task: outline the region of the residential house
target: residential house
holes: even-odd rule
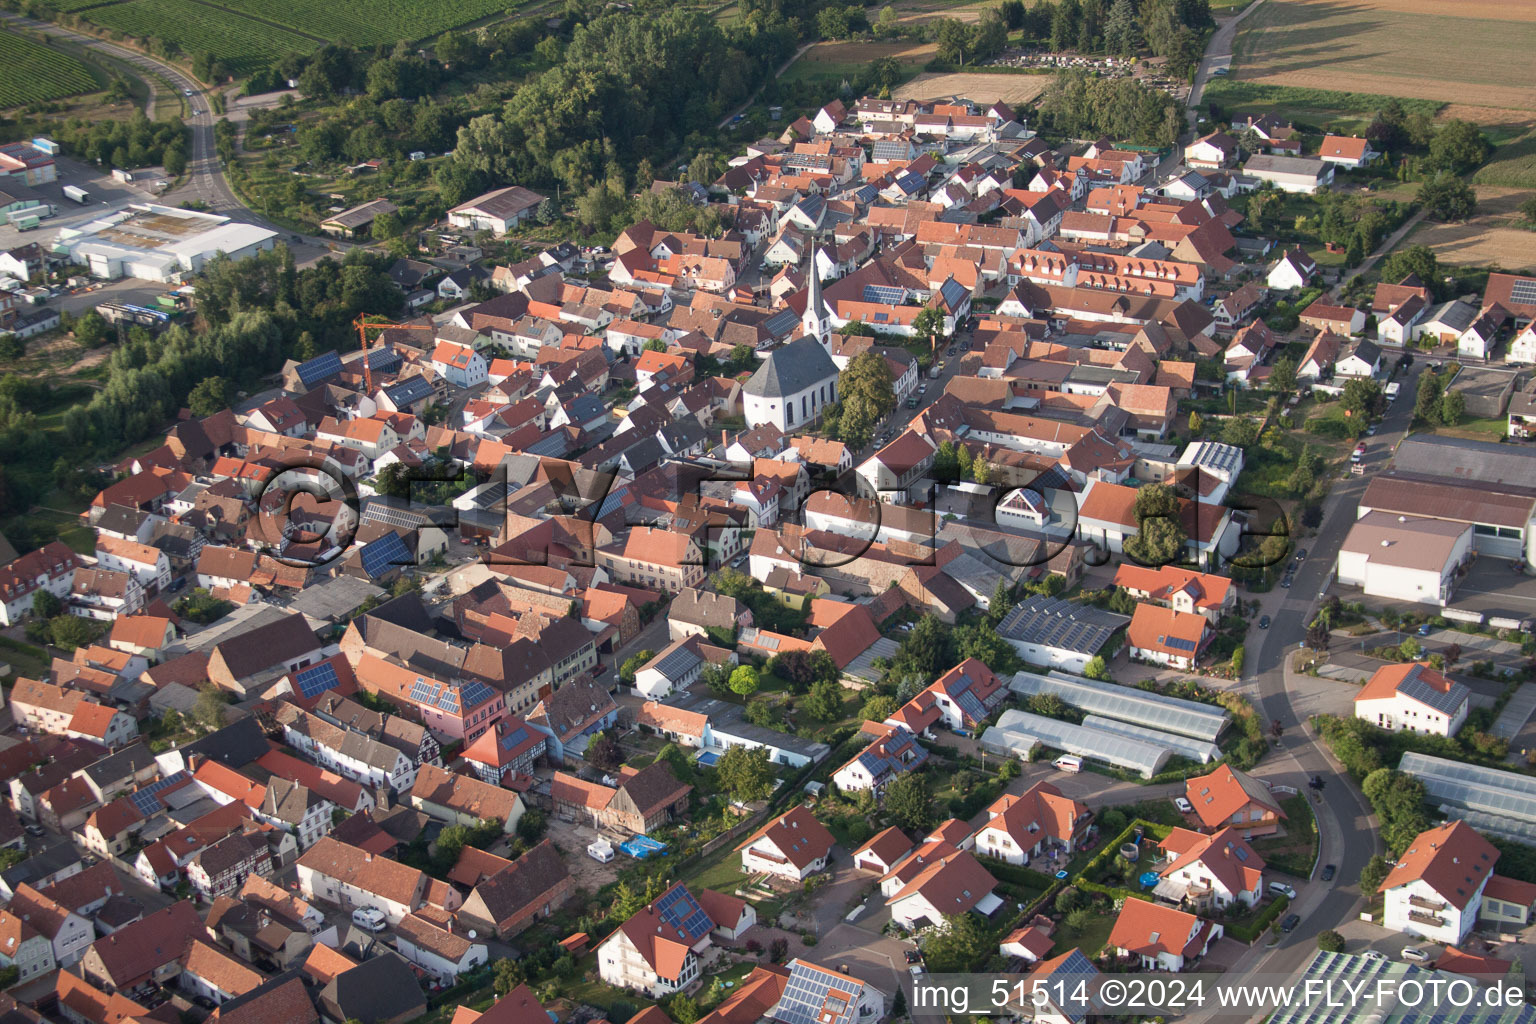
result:
[[[498,785],[509,775],[532,776],[535,765],[544,757],[547,746],[547,736],[527,724],[520,716],[509,713],[465,747],[461,755],[476,771],[484,782]]]
[[[1254,908],[1264,896],[1263,871],[1266,863],[1233,828],[1227,827],[1208,835],[1177,827],[1158,845],[1167,858],[1158,869],[1160,879],[1154,891],[1155,895],[1204,911],[1240,906]]]
[[[53,959],[58,966],[67,967],[79,961],[96,937],[94,928],[90,920],[28,884],[21,884],[16,889],[5,911],[19,918],[22,924],[49,941]]]
[[[179,900],[166,907],[95,940],[80,960],[81,973],[87,980],[108,994],[121,993],[129,996],[148,991],[180,976],[182,962],[193,941],[206,936],[205,926],[191,901]]]
[[[1471,690],[1422,663],[1384,665],[1376,670],[1354,698],[1355,717],[1389,731],[1409,731],[1449,737],[1456,734],[1467,719]]]
[[[687,989],[699,978],[702,966],[701,954],[711,945],[710,934],[714,926],[708,914],[682,883],[677,883],[627,920],[597,946],[598,973],[602,981],[615,987],[629,989],[656,1000]]]
[[[1230,827],[1246,839],[1271,835],[1279,830],[1279,822],[1287,816],[1267,785],[1252,776],[1223,764],[1209,774],[1188,779],[1185,784],[1185,796],[1194,808],[1194,813],[1204,829],[1215,830]]]
[[[321,899],[345,909],[368,907],[380,910],[392,925],[423,904],[428,878],[416,869],[325,836],[303,854],[297,862],[297,875],[301,894],[307,900]]]
[[[741,855],[742,871],[748,873],[766,873],[798,882],[826,868],[835,839],[806,806],[799,805],[770,822],[737,847]]]
[[[1093,818],[1092,812],[1080,801],[1064,796],[1054,785],[1040,781],[1020,795],[1003,794],[987,809],[988,821],[977,830],[974,836],[974,848],[979,855],[995,858],[1016,865],[1025,865],[1048,846],[1060,848],[1069,854],[1079,848]]]
[[[453,824],[473,825],[481,821],[496,822],[506,834],[513,832],[525,809],[521,797],[516,792],[491,783],[448,772],[434,765],[424,764],[419,769],[409,797],[410,805],[437,819]]]
[[[404,918],[393,927],[393,941],[396,951],[405,959],[434,977],[440,984],[451,985],[464,973],[488,962],[488,946],[470,938],[445,914],[440,919],[414,912]]]
[[[1127,630],[1127,639],[1131,656],[1149,662],[1192,670],[1213,634],[1206,616],[1145,603],[1138,604]]]
[[[913,932],[942,924],[947,916],[975,912],[986,918],[1005,904],[994,892],[996,881],[971,852],[950,847],[949,851],[928,859],[886,900],[893,922]],[[922,855],[920,850],[908,863],[917,862]],[[950,845],[938,842],[938,848]]]
[[[1318,267],[1315,261],[1302,250],[1297,247],[1285,251],[1267,273],[1265,283],[1269,289],[1279,291],[1295,291],[1306,287],[1318,272]]]
[[[36,593],[40,590],[46,591],[62,602],[68,599],[74,574],[80,563],[78,556],[66,545],[59,541],[51,541],[40,548],[17,557],[0,567],[0,625],[14,625],[31,612]]]
[[[1212,943],[1224,933],[1222,926],[1181,910],[1137,898],[1128,898],[1124,902],[1106,943],[1120,955],[1136,958],[1143,970],[1179,972],[1193,965],[1208,952]]]
[[[1459,945],[1469,936],[1482,908],[1484,891],[1489,885],[1499,853],[1495,847],[1463,821],[1455,820],[1418,834],[1378,888],[1384,899],[1382,927],[1442,944]]]
[[[1202,615],[1213,624],[1236,605],[1236,589],[1228,577],[1189,570],[1170,565],[1151,568],[1122,562],[1116,569],[1113,584],[1124,589],[1136,600],[1166,606],[1177,612]]]
[[[906,729],[886,726],[875,726],[880,732],[868,746],[835,772],[831,778],[841,791],[875,790],[877,796],[896,775],[918,768],[926,759],[927,753]],[[867,732],[873,723],[865,723]]]
[[[1367,139],[1334,135],[1325,135],[1319,147],[1318,157],[1322,160],[1347,169],[1360,169],[1380,156],[1371,146]]]

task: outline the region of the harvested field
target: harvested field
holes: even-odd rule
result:
[[[1536,194],[1536,190],[1477,186],[1478,212],[1469,222],[1454,224],[1423,223],[1404,240],[1403,245],[1427,245],[1434,250],[1441,261],[1458,265],[1480,266],[1497,265],[1507,270],[1536,269],[1536,233],[1523,227],[1518,208],[1522,202]]]
[[[1268,0],[1244,21],[1237,40],[1232,76],[1239,81],[1281,86],[1379,94],[1442,101],[1450,97],[1468,106],[1522,110],[1536,109],[1536,79],[1510,70],[1529,68],[1529,55],[1536,46],[1536,0]]]
[[[904,40],[895,42],[824,42],[815,44],[787,70],[783,78],[788,81],[851,77],[861,71],[870,61],[890,55],[907,68],[908,74],[935,58],[937,47],[932,43],[920,43]]]
[[[1033,100],[1048,88],[1054,76],[1047,74],[956,73],[924,73],[894,90],[893,94],[896,99],[935,99],[956,95],[963,96],[980,104],[1002,101],[1011,104],[1022,104]]]
[[[902,22],[917,23],[943,18],[952,18],[965,22],[979,21],[981,11],[992,4],[989,0],[898,0],[891,5]],[[869,16],[873,20],[876,15],[873,11]]]

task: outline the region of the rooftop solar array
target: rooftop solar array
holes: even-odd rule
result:
[[[393,568],[413,564],[413,560],[401,537],[396,533],[391,532],[382,535],[364,546],[361,552],[361,562],[364,573],[372,579],[376,579]]]
[[[1132,723],[1117,720],[1097,715],[1087,715],[1082,723],[1084,727],[1128,737],[1168,748],[1172,753],[1203,763],[1209,763],[1221,757],[1221,752],[1215,744]]]
[[[1414,990],[1403,985],[1407,981],[1426,983],[1434,977],[1428,970],[1389,959],[1368,959],[1360,954],[1316,952],[1294,984],[1296,993],[1309,993],[1276,1010],[1268,1019],[1270,1024],[1354,1024],[1362,1020],[1389,1021],[1393,1024],[1533,1024],[1536,1020],[1536,1008],[1523,1002],[1514,1007],[1488,1008],[1481,999],[1461,1000],[1430,999],[1414,1005],[1401,1002],[1393,993],[1408,994]],[[1353,999],[1326,998],[1325,992],[1342,990],[1345,978],[1351,986],[1360,985],[1362,991],[1387,992],[1386,997],[1371,1004],[1369,1008]],[[1307,985],[1314,979],[1322,984]]]
[[[188,777],[186,771],[179,771],[168,776],[163,777],[141,788],[130,795],[130,799],[137,810],[147,818],[161,809],[160,793]]]
[[[665,678],[669,680],[680,678],[699,664],[703,660],[692,647],[680,646],[662,657],[654,667]]]
[[[1038,596],[1014,606],[997,626],[998,635],[1009,640],[1091,655],[1097,653],[1115,632],[1129,623],[1130,618],[1077,602]]]
[[[1055,673],[1046,675],[1026,671],[1016,673],[1009,687],[1016,693],[1026,696],[1050,694],[1085,712],[1214,743],[1226,726],[1228,719],[1227,713],[1219,707],[1154,693],[1136,688]]]
[[[386,346],[372,348],[368,353],[367,360],[370,370],[376,373],[385,373],[392,372],[403,365],[404,359],[400,352]]]
[[[501,734],[498,740],[500,747],[504,750],[510,751],[515,750],[529,740],[530,736],[529,728],[525,725],[520,725]]]
[[[466,707],[476,707],[495,696],[495,691],[484,683],[477,680],[472,680],[460,686],[460,694]]]
[[[1478,766],[1409,751],[1403,755],[1398,769],[1419,779],[1433,802],[1512,819],[1516,821],[1536,824],[1536,778],[1521,774]]]
[[[940,292],[941,297],[947,306],[952,310],[958,308],[966,295],[966,288],[951,277],[942,286]]]
[[[844,977],[835,975],[797,959],[790,964],[790,976],[783,995],[774,1012],[774,1018],[786,1024],[850,1024],[857,1012],[862,985]]]
[[[696,899],[680,884],[657,900],[656,911],[666,925],[676,930],[679,938],[687,941],[690,945],[713,929],[713,923]]]
[[[875,780],[889,773],[896,773],[917,768],[926,760],[927,751],[916,743],[910,735],[899,729],[883,742],[873,743],[859,755],[859,761]],[[913,759],[904,762],[902,757],[909,752],[914,755]]]
[[[979,741],[986,748],[1005,755],[1031,756],[1036,746],[1043,746],[1138,772],[1145,778],[1152,778],[1170,758],[1170,749],[1139,740],[1025,712],[1011,709],[1004,712],[997,724],[983,733]]]
[[[1510,289],[1510,297],[1513,302],[1524,304],[1536,304],[1536,280],[1526,279],[1520,279],[1513,282]]]
[[[343,365],[338,354],[333,349],[297,365],[294,370],[301,382],[306,388],[322,382],[340,373]]]
[[[310,699],[338,686],[340,681],[333,663],[326,661],[303,669],[294,675],[293,682],[298,688],[302,698]]]
[[[425,399],[431,396],[433,392],[431,383],[424,376],[416,375],[399,382],[386,389],[385,393],[392,403],[398,407],[408,405]]]
[[[1077,986],[1075,979],[1090,981],[1099,973],[1092,963],[1080,950],[1074,949],[1060,965],[1049,974],[1051,989],[1067,997],[1058,1003],[1064,1015],[1074,1022],[1085,1019],[1090,1008],[1085,1000],[1076,1000]],[[1056,987],[1056,981],[1062,982],[1061,987]]]
[[[1434,709],[1449,717],[1454,716],[1460,708],[1470,698],[1470,691],[1463,685],[1455,682],[1444,692],[1424,681],[1423,674],[1427,670],[1425,665],[1415,664],[1398,687],[1399,693]]]
[[[863,302],[887,305],[900,305],[905,299],[906,291],[903,287],[872,284],[864,285],[862,296]]]

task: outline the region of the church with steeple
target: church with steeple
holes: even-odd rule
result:
[[[817,265],[817,251],[813,249],[806,272],[808,283],[808,297],[801,324],[803,333],[814,338],[825,348],[829,348],[832,334],[831,313],[824,300]]]

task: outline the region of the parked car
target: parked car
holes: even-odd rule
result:
[[[1297,551],[1294,559],[1298,562],[1304,561],[1308,554],[1308,549],[1302,548]]]
[[[1321,874],[1321,878],[1324,882],[1333,880],[1336,874],[1336,865],[1332,864],[1326,864],[1323,869]]]
[[[1288,884],[1277,882],[1273,882],[1268,886],[1268,890],[1271,895],[1277,896],[1282,895],[1293,901],[1296,897],[1296,890]]]
[[[1258,623],[1258,627],[1261,629],[1268,629],[1271,624],[1271,620],[1269,616],[1266,615],[1261,617]]]
[[[46,834],[44,829],[39,825],[31,823],[24,824],[25,833],[34,837],[42,837]]]
[[[1290,589],[1292,585],[1292,577],[1286,576],[1281,580],[1280,586],[1284,589]]]
[[[1434,627],[1428,623],[1420,625],[1416,631],[1417,635],[1421,637],[1427,637],[1432,634]]]
[[[1418,947],[1406,947],[1401,950],[1400,956],[1403,960],[1411,962],[1420,963],[1428,962],[1431,958],[1429,954],[1423,949]]]
[[[1366,436],[1374,436],[1377,431],[1377,425],[1373,423],[1366,428]]]
[[[1362,958],[1368,961],[1385,961],[1389,959],[1385,954],[1377,950],[1371,949],[1361,952]]]
[[[371,932],[377,932],[383,930],[387,923],[387,918],[381,910],[373,907],[360,907],[353,910],[351,914],[352,924]]]
[[[1173,798],[1173,802],[1177,809],[1182,813],[1188,814],[1193,812],[1193,807],[1189,800],[1182,796]]]
[[[1300,922],[1300,916],[1294,913],[1287,916],[1281,924],[1282,931],[1286,933],[1292,932]]]

